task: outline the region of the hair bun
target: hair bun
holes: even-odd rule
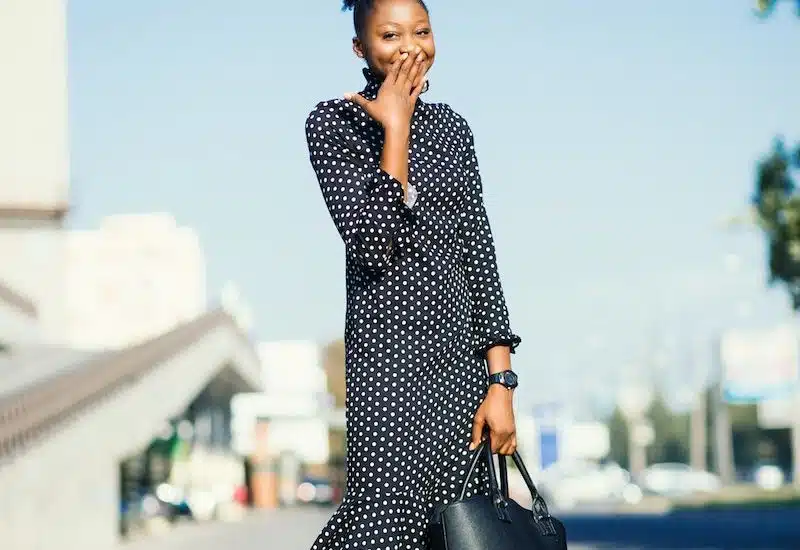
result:
[[[354,9],[356,4],[357,4],[358,0],[343,0],[343,3],[342,10],[345,11]]]

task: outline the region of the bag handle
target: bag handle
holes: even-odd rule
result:
[[[528,488],[530,492],[532,499],[542,498],[541,497],[518,451],[515,451],[511,456]],[[508,498],[509,485],[508,478],[507,457],[504,455],[499,455],[500,477],[500,483],[501,491],[504,497]]]
[[[494,469],[493,456],[491,450],[491,445],[488,433],[485,438],[479,443],[478,447],[474,450],[468,471],[463,481],[461,491],[458,499],[462,501],[465,497],[468,485],[474,474],[477,467],[478,462],[482,457],[486,459],[487,463],[489,478],[489,488],[492,495],[503,495],[498,483],[497,476]]]
[[[545,501],[537,489],[517,450],[511,455],[530,492],[532,500],[532,511],[539,527],[543,535],[555,535],[556,531]],[[501,486],[501,494],[505,499],[509,499],[509,488],[507,463],[505,455],[500,455],[499,459]]]
[[[508,490],[508,476],[506,459],[505,455],[499,455],[499,461],[501,482],[499,486],[494,466],[493,455],[488,431],[485,437],[474,451],[468,471],[462,484],[459,500],[464,500],[468,485],[474,474],[479,460],[484,457],[487,463],[489,482],[489,491],[497,512],[498,518],[509,523],[511,519],[507,510],[509,497]],[[532,511],[536,524],[542,535],[556,535],[557,531],[545,502],[536,488],[518,452],[516,450],[512,456],[532,496]]]
[[[489,481],[489,493],[493,503],[498,519],[507,522],[511,522],[511,518],[507,510],[508,506],[507,499],[503,497],[494,467],[493,455],[489,436],[487,432],[486,437],[475,450],[468,472],[463,482],[459,498],[460,501],[465,498],[466,492],[469,482],[474,474],[479,460],[482,456],[486,459]]]

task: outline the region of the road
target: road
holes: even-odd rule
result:
[[[188,525],[164,534],[126,544],[123,550],[309,550],[316,536],[332,512],[328,509],[298,509],[256,513],[240,522],[196,525]],[[569,550],[606,550],[599,547],[581,545],[571,545]],[[614,550],[629,550],[615,547]]]
[[[641,516],[596,515],[563,517],[573,541],[605,541],[606,544],[570,542],[570,550],[700,550],[798,550],[796,530],[785,528],[797,524],[797,512],[773,510],[762,517],[739,516],[735,513],[703,513],[699,515]],[[309,550],[313,541],[332,512],[331,508],[316,509],[306,508],[253,513],[238,522],[226,523],[188,524],[165,534],[125,544],[124,550],[217,550],[221,549],[246,550]],[[745,530],[732,529],[737,524]]]

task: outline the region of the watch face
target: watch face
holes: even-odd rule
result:
[[[505,380],[508,385],[513,387],[517,385],[518,383],[518,378],[515,372],[508,372],[506,373],[505,374]]]

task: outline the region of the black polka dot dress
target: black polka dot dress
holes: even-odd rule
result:
[[[418,102],[412,121],[409,158],[409,188],[416,192],[405,201],[401,184],[379,168],[383,131],[360,107],[344,99],[320,102],[306,120],[306,131],[311,163],[319,181],[325,203],[345,245],[347,300],[345,330],[347,450],[347,485],[343,501],[315,541],[311,550],[422,550],[427,548],[427,524],[434,504],[455,500],[468,466],[472,419],[487,389],[486,349],[503,344],[514,350],[521,340],[510,331],[508,314],[498,274],[493,241],[482,198],[482,189],[471,131],[465,120],[446,105]],[[380,83],[365,69],[368,82],[362,94],[370,100],[376,96]],[[486,472],[480,471],[467,495],[483,490]]]

